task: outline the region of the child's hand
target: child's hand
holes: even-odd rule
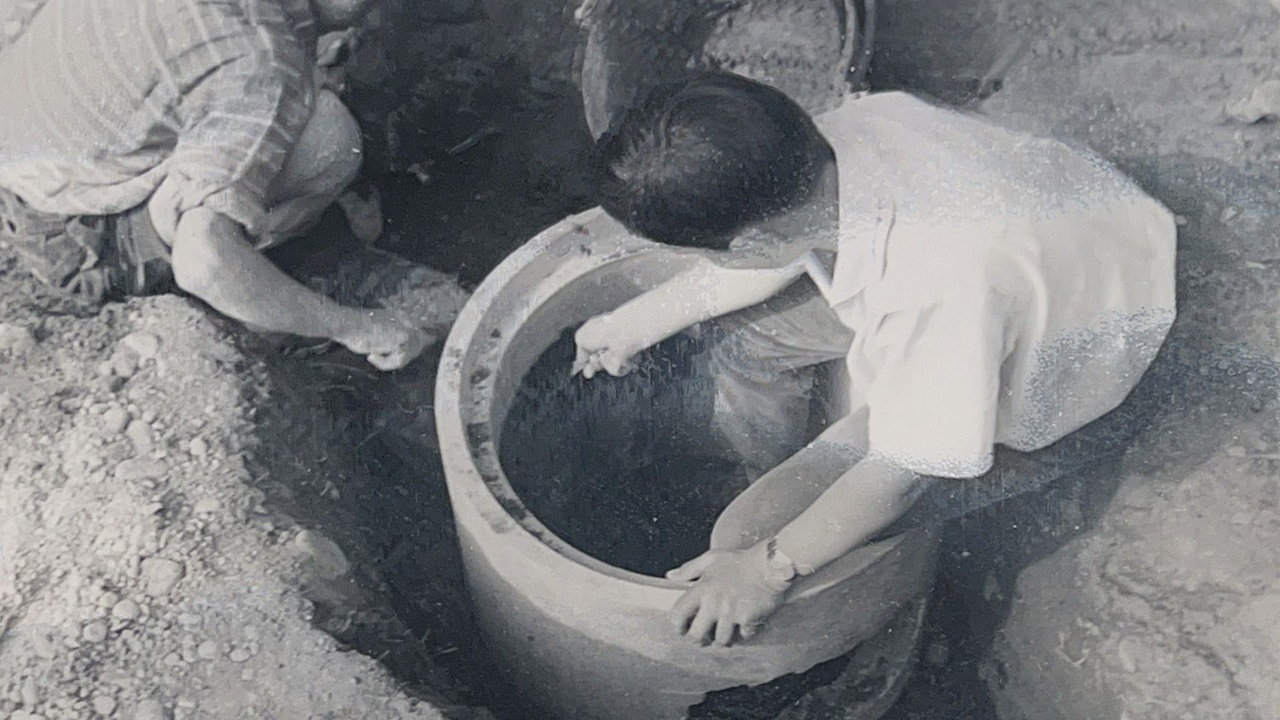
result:
[[[573,375],[580,372],[588,380],[602,370],[615,377],[623,376],[635,368],[631,358],[645,347],[644,343],[627,336],[635,331],[621,326],[608,312],[588,320],[575,334],[577,351],[572,371]]]
[[[737,640],[749,640],[761,630],[767,621],[782,605],[786,590],[786,584],[778,585],[766,576],[763,544],[744,550],[716,550],[710,551],[667,573],[667,579],[679,582],[695,582],[694,586],[683,594],[670,612],[669,617],[677,632],[694,642],[722,647],[732,644]]]

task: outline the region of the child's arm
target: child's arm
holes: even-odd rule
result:
[[[668,573],[667,578],[680,582],[700,581],[680,598],[670,613],[677,630],[696,641],[727,645],[737,637],[749,639],[782,603],[792,578],[777,566],[778,561],[794,563],[794,572],[808,574],[855,549],[903,515],[918,498],[928,479],[895,465],[872,458],[859,461],[816,499],[811,505],[773,537],[743,550],[713,550]]]
[[[862,460],[844,474],[804,511],[776,535],[777,548],[792,559],[800,570],[807,572],[822,567],[865,543],[902,516],[918,498],[928,479],[904,468],[873,457]]]
[[[615,376],[625,373],[631,356],[696,324],[763,302],[787,287],[806,271],[800,260],[778,269],[738,269],[725,267],[703,257],[696,257],[692,265],[667,281],[609,312],[591,319],[580,328],[574,337],[579,347],[573,370],[589,378],[597,371],[604,370]]]

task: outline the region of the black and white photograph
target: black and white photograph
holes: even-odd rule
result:
[[[0,0],[0,720],[1280,720],[1280,0]]]

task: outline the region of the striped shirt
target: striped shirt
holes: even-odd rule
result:
[[[35,210],[69,216],[114,214],[148,203],[158,229],[173,228],[183,211],[206,206],[239,222],[256,238],[263,228],[269,188],[310,116],[315,94],[313,70],[317,30],[309,0],[40,0],[44,3],[0,47],[0,187],[20,196]]]

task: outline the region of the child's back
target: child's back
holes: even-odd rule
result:
[[[1171,214],[1106,162],[1058,141],[1033,137],[899,93],[886,93],[853,100],[815,121],[836,152],[840,182],[841,251],[836,274],[836,298],[859,296],[840,311],[854,328],[863,328],[850,356],[872,366],[860,383],[875,406],[872,433],[890,426],[884,415],[950,407],[979,425],[992,423],[996,442],[1025,450],[1043,447],[1112,409],[1131,389],[1157,351],[1174,317],[1174,257],[1176,230]],[[910,432],[906,418],[897,432],[919,439],[895,438],[891,444],[921,456],[928,433]],[[999,375],[999,395],[985,398],[986,385],[969,387],[960,379],[989,377]],[[896,370],[869,359],[898,343]],[[885,384],[886,371],[904,382]]]

